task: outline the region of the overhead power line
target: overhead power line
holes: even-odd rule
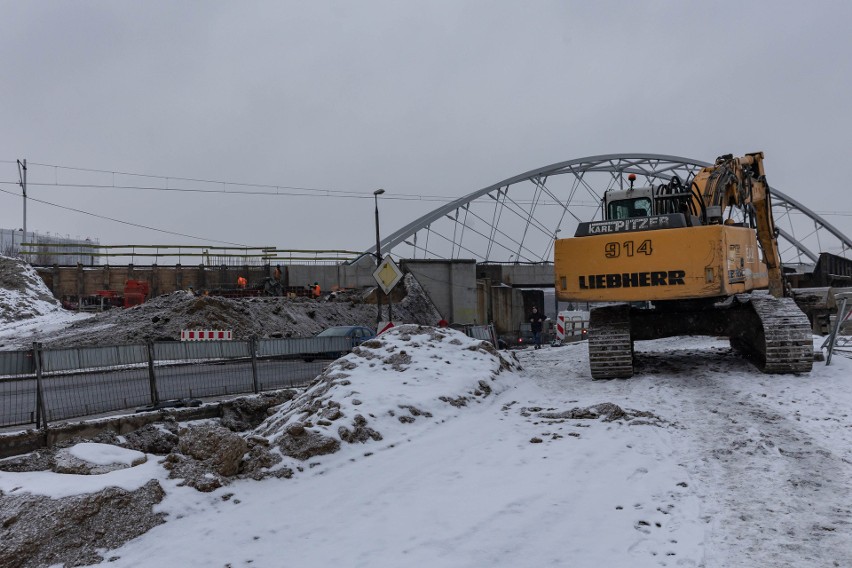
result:
[[[57,187],[87,189],[115,189],[141,191],[154,191],[248,195],[340,197],[358,199],[373,199],[372,188],[367,192],[298,186],[282,184],[265,184],[173,176],[168,176],[89,168],[75,167],[35,162],[29,162],[29,166],[37,166],[45,168],[109,175],[113,178],[111,183],[76,183],[60,182],[57,174],[52,182],[30,180],[28,185],[38,187]],[[387,194],[383,199],[403,201],[421,201],[449,203],[459,198],[456,196],[428,195],[396,192]],[[116,184],[115,176],[123,176],[162,180],[166,186]],[[197,188],[173,185],[173,182],[201,183],[220,186],[216,188]],[[576,202],[580,206],[596,206],[599,204]],[[241,190],[237,188],[253,188],[249,190]],[[7,184],[11,182],[0,181],[0,184]]]
[[[266,184],[174,176],[168,176],[89,168],[74,167],[34,162],[30,162],[30,165],[48,168],[81,172],[113,175],[113,184],[77,184],[59,183],[58,179],[52,183],[40,183],[35,185],[53,185],[71,187],[132,189],[139,190],[183,191],[209,193],[231,193],[271,195],[333,195],[372,199],[372,189],[365,192],[288,185],[284,184]],[[167,187],[151,186],[115,185],[114,179],[116,175],[161,180],[165,183]],[[171,182],[182,182],[201,183],[221,186],[222,190],[214,189],[204,189],[173,187]],[[454,197],[434,196],[425,196],[397,193],[392,197],[398,199],[409,199],[424,200],[441,199],[452,200]],[[275,191],[243,191],[227,190],[238,187],[271,190]],[[294,191],[306,193],[288,193]]]
[[[267,191],[253,190],[249,191],[210,189],[146,186],[110,185],[59,183],[41,183],[29,181],[28,187],[51,187],[85,189],[114,189],[121,190],[199,193],[226,195],[242,195],[275,196],[285,197],[300,196],[330,198],[372,199],[372,194],[366,195],[336,190],[315,190],[328,192],[324,194],[316,193],[300,193],[293,191]],[[428,196],[405,194],[395,194],[382,199],[405,201],[416,201],[449,203],[458,199],[457,197]],[[585,207],[598,207],[598,203],[586,202],[572,202],[572,206]],[[554,201],[540,202],[541,206],[562,205]],[[0,185],[19,185],[19,182],[5,181],[0,181]],[[516,202],[527,205],[528,201],[520,200]]]
[[[242,243],[237,243],[215,239],[211,239],[149,226],[94,213],[71,207],[61,205],[28,196],[29,200],[61,209],[70,211],[126,225],[171,235],[184,237],[206,242],[227,244],[242,247],[249,246]],[[0,188],[0,192],[15,196],[16,197],[22,197],[15,193]]]

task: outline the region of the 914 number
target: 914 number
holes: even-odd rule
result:
[[[619,242],[608,242],[605,246],[605,256],[608,258],[616,258],[624,254],[629,257],[641,254],[652,255],[652,243],[650,239],[646,239],[637,245],[634,241],[630,240]]]

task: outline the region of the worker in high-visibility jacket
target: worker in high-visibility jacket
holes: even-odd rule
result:
[[[315,281],[311,288],[311,293],[313,298],[315,299],[319,299],[321,295],[321,291],[319,283]]]
[[[238,288],[243,289],[245,289],[247,285],[247,280],[244,276],[239,276],[237,280],[237,284]]]

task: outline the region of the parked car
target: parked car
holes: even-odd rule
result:
[[[335,326],[326,329],[316,335],[315,338],[345,338],[349,339],[349,347],[350,349],[369,339],[376,337],[373,330],[364,326]],[[335,359],[344,355],[347,352],[335,350],[316,353],[303,357],[304,361],[310,362],[317,358],[328,358]]]

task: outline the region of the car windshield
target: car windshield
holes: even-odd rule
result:
[[[348,327],[332,327],[321,332],[316,336],[331,337],[347,336],[352,328]]]

